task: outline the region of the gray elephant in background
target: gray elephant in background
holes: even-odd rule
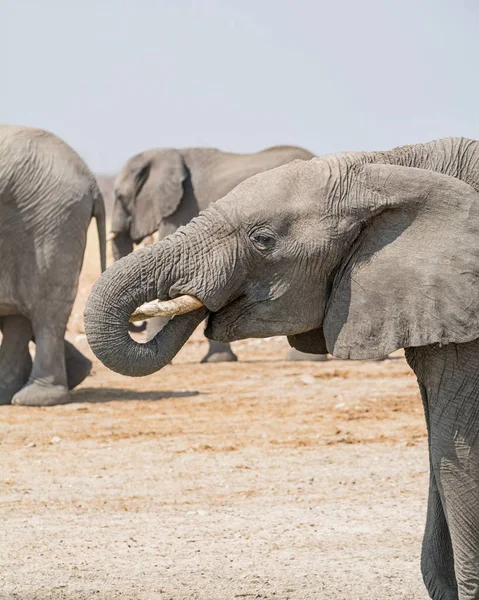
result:
[[[329,353],[344,359],[372,359],[405,347],[406,359],[416,375],[424,406],[429,438],[430,486],[421,564],[425,586],[433,600],[479,600],[479,141],[448,137],[434,142],[401,147],[386,152],[346,153],[290,163],[248,179],[166,240],[139,250],[107,270],[93,288],[85,310],[85,327],[91,348],[106,366],[127,376],[147,375],[168,364],[204,317],[208,318],[206,336],[224,343],[250,337],[287,336],[291,345],[303,351]],[[178,314],[152,341],[140,345],[129,337],[128,322],[138,305],[156,300],[167,301],[168,314]],[[155,305],[160,315],[166,309],[162,302]]]
[[[251,154],[230,153],[211,148],[161,149],[152,149],[131,157],[122,168],[115,181],[114,192],[115,196],[110,237],[113,241],[113,254],[116,261],[132,251],[134,243],[138,244],[156,231],[160,241],[195,217],[210,204],[224,196],[242,181],[256,174],[298,159],[309,160],[315,155],[305,149],[293,146],[276,146]],[[235,361],[237,356],[232,352],[230,345],[210,340],[208,352],[201,362]],[[170,319],[163,317],[148,320],[147,329],[147,340],[152,339]],[[307,355],[293,349],[288,354],[288,359],[299,360],[324,360],[327,356]]]
[[[79,384],[90,372],[93,363],[63,338],[76,294],[86,243],[87,230],[92,217],[96,218],[99,238],[101,270],[105,270],[105,212],[103,199],[95,179],[84,162],[66,143],[47,131],[22,126],[0,125],[0,326],[3,336],[0,348],[0,404],[10,403],[33,406],[46,406],[68,402],[69,390]],[[33,365],[28,346],[31,339],[37,344]]]

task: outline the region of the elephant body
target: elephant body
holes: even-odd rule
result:
[[[185,225],[213,202],[226,195],[241,182],[251,176],[297,159],[310,160],[314,155],[307,150],[293,146],[276,146],[251,154],[232,153],[210,148],[154,149],[143,152],[129,159],[119,173],[115,183],[115,200],[111,228],[114,235],[113,250],[115,260],[123,257],[133,249],[133,243],[138,243],[157,231],[159,240],[175,232],[180,226]],[[229,344],[210,341],[208,353],[201,362],[213,362],[237,360]],[[168,318],[153,318],[147,322],[147,339],[151,339],[168,323]],[[301,358],[318,359],[321,357],[301,355]]]
[[[105,267],[105,214],[103,200],[94,177],[80,157],[64,142],[49,132],[26,127],[3,125],[0,129],[0,254],[2,265],[0,276],[0,322],[3,338],[0,348],[0,403],[14,403],[28,405],[47,405],[68,401],[68,391],[80,382],[90,372],[91,362],[63,338],[75,297],[86,243],[87,230],[92,216],[96,216],[100,241],[102,271]],[[33,366],[27,346],[31,340],[35,340],[36,350]]]
[[[104,364],[125,375],[142,376],[167,365],[201,321],[207,316],[206,336],[223,343],[245,338],[286,335],[294,347],[312,352],[329,352],[342,358],[374,358],[402,347],[416,375],[424,405],[429,437],[430,477],[428,508],[421,563],[424,581],[431,597],[436,600],[479,600],[479,239],[479,141],[461,138],[450,138],[376,153],[344,153],[288,164],[248,179],[164,241],[139,251],[107,270],[93,288],[85,313],[86,332],[92,349]],[[178,306],[192,305],[193,311],[178,315],[150,343],[137,345],[128,335],[128,318],[141,303],[179,297]]]

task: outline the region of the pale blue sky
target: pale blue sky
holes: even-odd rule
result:
[[[171,0],[1,0],[0,7],[3,85],[0,94],[0,121],[34,125],[55,131],[79,151],[95,171],[115,172],[130,155],[150,147],[204,145],[239,151],[253,151],[269,145],[287,143],[302,145],[319,154],[344,150],[381,149],[455,134],[479,138],[479,34],[479,2],[473,0]]]

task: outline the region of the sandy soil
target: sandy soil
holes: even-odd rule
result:
[[[427,487],[427,453],[424,420],[415,381],[400,352],[385,362],[286,363],[282,360],[288,347],[285,339],[249,340],[233,344],[241,362],[234,364],[198,365],[207,345],[198,330],[171,366],[148,378],[130,379],[116,375],[95,361],[93,374],[72,394],[73,404],[45,409],[0,406],[1,469],[0,508],[3,524],[0,533],[0,598],[16,600],[111,599],[140,600],[326,599],[337,600],[421,600],[427,598],[420,576],[419,560]],[[82,306],[99,271],[94,237],[88,249],[78,295],[67,336],[91,357],[82,328]]]

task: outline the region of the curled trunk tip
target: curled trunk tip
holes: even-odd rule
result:
[[[169,289],[176,279],[176,275],[165,265],[171,264],[171,243],[162,243],[139,250],[116,262],[106,270],[94,285],[86,305],[84,314],[85,330],[90,347],[99,360],[110,369],[123,375],[132,376],[144,376],[155,372],[168,365],[207,314],[207,309],[203,306],[187,314],[183,314],[171,320],[163,330],[147,343],[138,343],[129,335],[129,318],[139,306],[156,298],[167,297]],[[158,276],[158,272],[166,274],[162,277]]]

